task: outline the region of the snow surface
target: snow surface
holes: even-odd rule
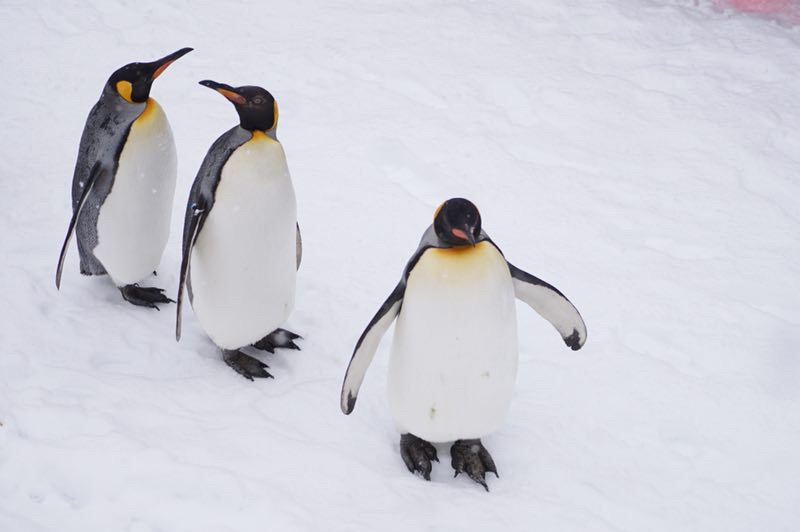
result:
[[[800,30],[787,18],[778,23],[708,0],[539,0],[535,2],[251,2],[57,2],[5,0],[0,4],[2,122],[0,200],[2,296],[0,383],[0,531],[456,530],[793,531],[800,529],[800,230]],[[83,121],[111,71],[131,60],[151,60],[184,46],[196,47],[156,82],[153,93],[170,117],[180,158],[176,213],[181,212],[194,175],[210,143],[237,120],[231,105],[196,82],[202,79],[266,86],[282,108],[279,130],[296,187],[305,247],[296,310],[287,327],[304,334],[303,350],[266,356],[276,380],[249,383],[226,367],[188,309],[181,344],[173,339],[174,307],[155,312],[125,304],[110,282],[78,276],[77,252],[70,250],[60,294],[53,283],[57,255],[70,214],[69,185]],[[438,202],[460,194],[479,205],[486,228],[512,262],[561,288],[581,310],[590,331],[587,346],[573,354],[544,320],[519,304],[520,368],[511,413],[502,430],[485,439],[502,477],[489,479],[491,494],[451,471],[446,445],[429,484],[408,474],[399,456],[385,391],[389,338],[383,341],[351,417],[339,413],[338,392],[355,340],[397,280]],[[156,283],[174,293],[177,281],[181,216],[177,214]]]

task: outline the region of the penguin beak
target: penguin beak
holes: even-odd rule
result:
[[[475,239],[473,235],[472,230],[467,224],[462,228],[452,228],[452,234],[458,238],[462,240],[466,240],[471,246],[475,247]]]
[[[192,48],[183,48],[161,59],[148,63],[132,63],[126,67],[136,67],[135,72],[135,79],[123,80],[121,81],[131,84],[129,91],[125,96],[117,87],[118,93],[130,103],[143,103],[149,98],[149,94],[154,80],[173,62],[187,53],[193,50]]]
[[[220,83],[210,80],[204,80],[199,82],[199,84],[217,91],[229,100],[236,105],[241,105],[246,103],[246,98],[237,93],[235,89],[229,85]]]
[[[151,82],[163,73],[173,62],[193,50],[193,48],[186,47],[181,49],[158,60],[152,62],[147,66],[150,66],[152,70],[150,77]]]
[[[476,245],[472,230],[468,227],[466,231],[467,239],[467,240],[472,247]]]

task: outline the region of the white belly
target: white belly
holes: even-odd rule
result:
[[[503,423],[510,401],[516,376],[518,356],[515,304],[512,281],[504,258],[490,243],[484,242],[473,248],[461,250],[427,250],[409,275],[401,311],[396,324],[390,362],[388,388],[390,405],[398,430],[409,432],[428,441],[438,442],[481,437],[495,430]]]
[[[168,239],[177,170],[176,150],[171,129],[165,114],[155,100],[149,99],[145,110],[132,125],[125,145],[120,155],[118,168],[111,191],[100,208],[97,225],[98,243],[94,252],[114,282],[119,286],[135,283],[152,273],[158,266]]]
[[[296,201],[283,150],[279,143],[260,134],[233,152],[223,169],[212,209],[198,237],[192,254],[190,270],[193,308],[203,328],[217,345],[226,349],[234,349],[254,343],[271,332],[287,319],[294,305],[296,273]]]

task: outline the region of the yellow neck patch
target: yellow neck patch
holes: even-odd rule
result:
[[[250,133],[252,134],[251,141],[267,141],[271,140],[269,136],[263,131],[259,130],[255,130]]]
[[[139,122],[147,119],[152,115],[154,111],[159,105],[153,98],[149,98],[146,102],[145,107],[141,114],[137,117],[136,121]]]
[[[492,245],[485,241],[476,244],[474,247],[469,245],[445,248],[433,248],[428,251],[434,255],[443,258],[453,258],[471,254],[480,254],[488,250],[486,249]]]
[[[410,274],[409,281],[426,277],[434,279],[437,284],[447,284],[470,283],[475,282],[493,271],[501,271],[504,260],[497,250],[488,242],[482,242],[473,247],[468,245],[450,248],[433,248],[426,250]],[[509,275],[507,266],[505,266],[505,275]]]
[[[134,103],[131,97],[132,89],[132,84],[128,81],[120,81],[116,83],[115,88],[118,94],[129,103]]]
[[[273,100],[274,114],[274,120],[272,126],[273,130],[277,125],[279,114],[278,108],[277,101]]]

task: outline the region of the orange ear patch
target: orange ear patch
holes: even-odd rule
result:
[[[434,220],[437,218],[444,204],[444,202],[443,201],[436,209],[434,215]]]
[[[123,81],[116,82],[115,88],[118,94],[129,103],[134,103],[131,97],[132,89],[132,84],[128,81]]]

